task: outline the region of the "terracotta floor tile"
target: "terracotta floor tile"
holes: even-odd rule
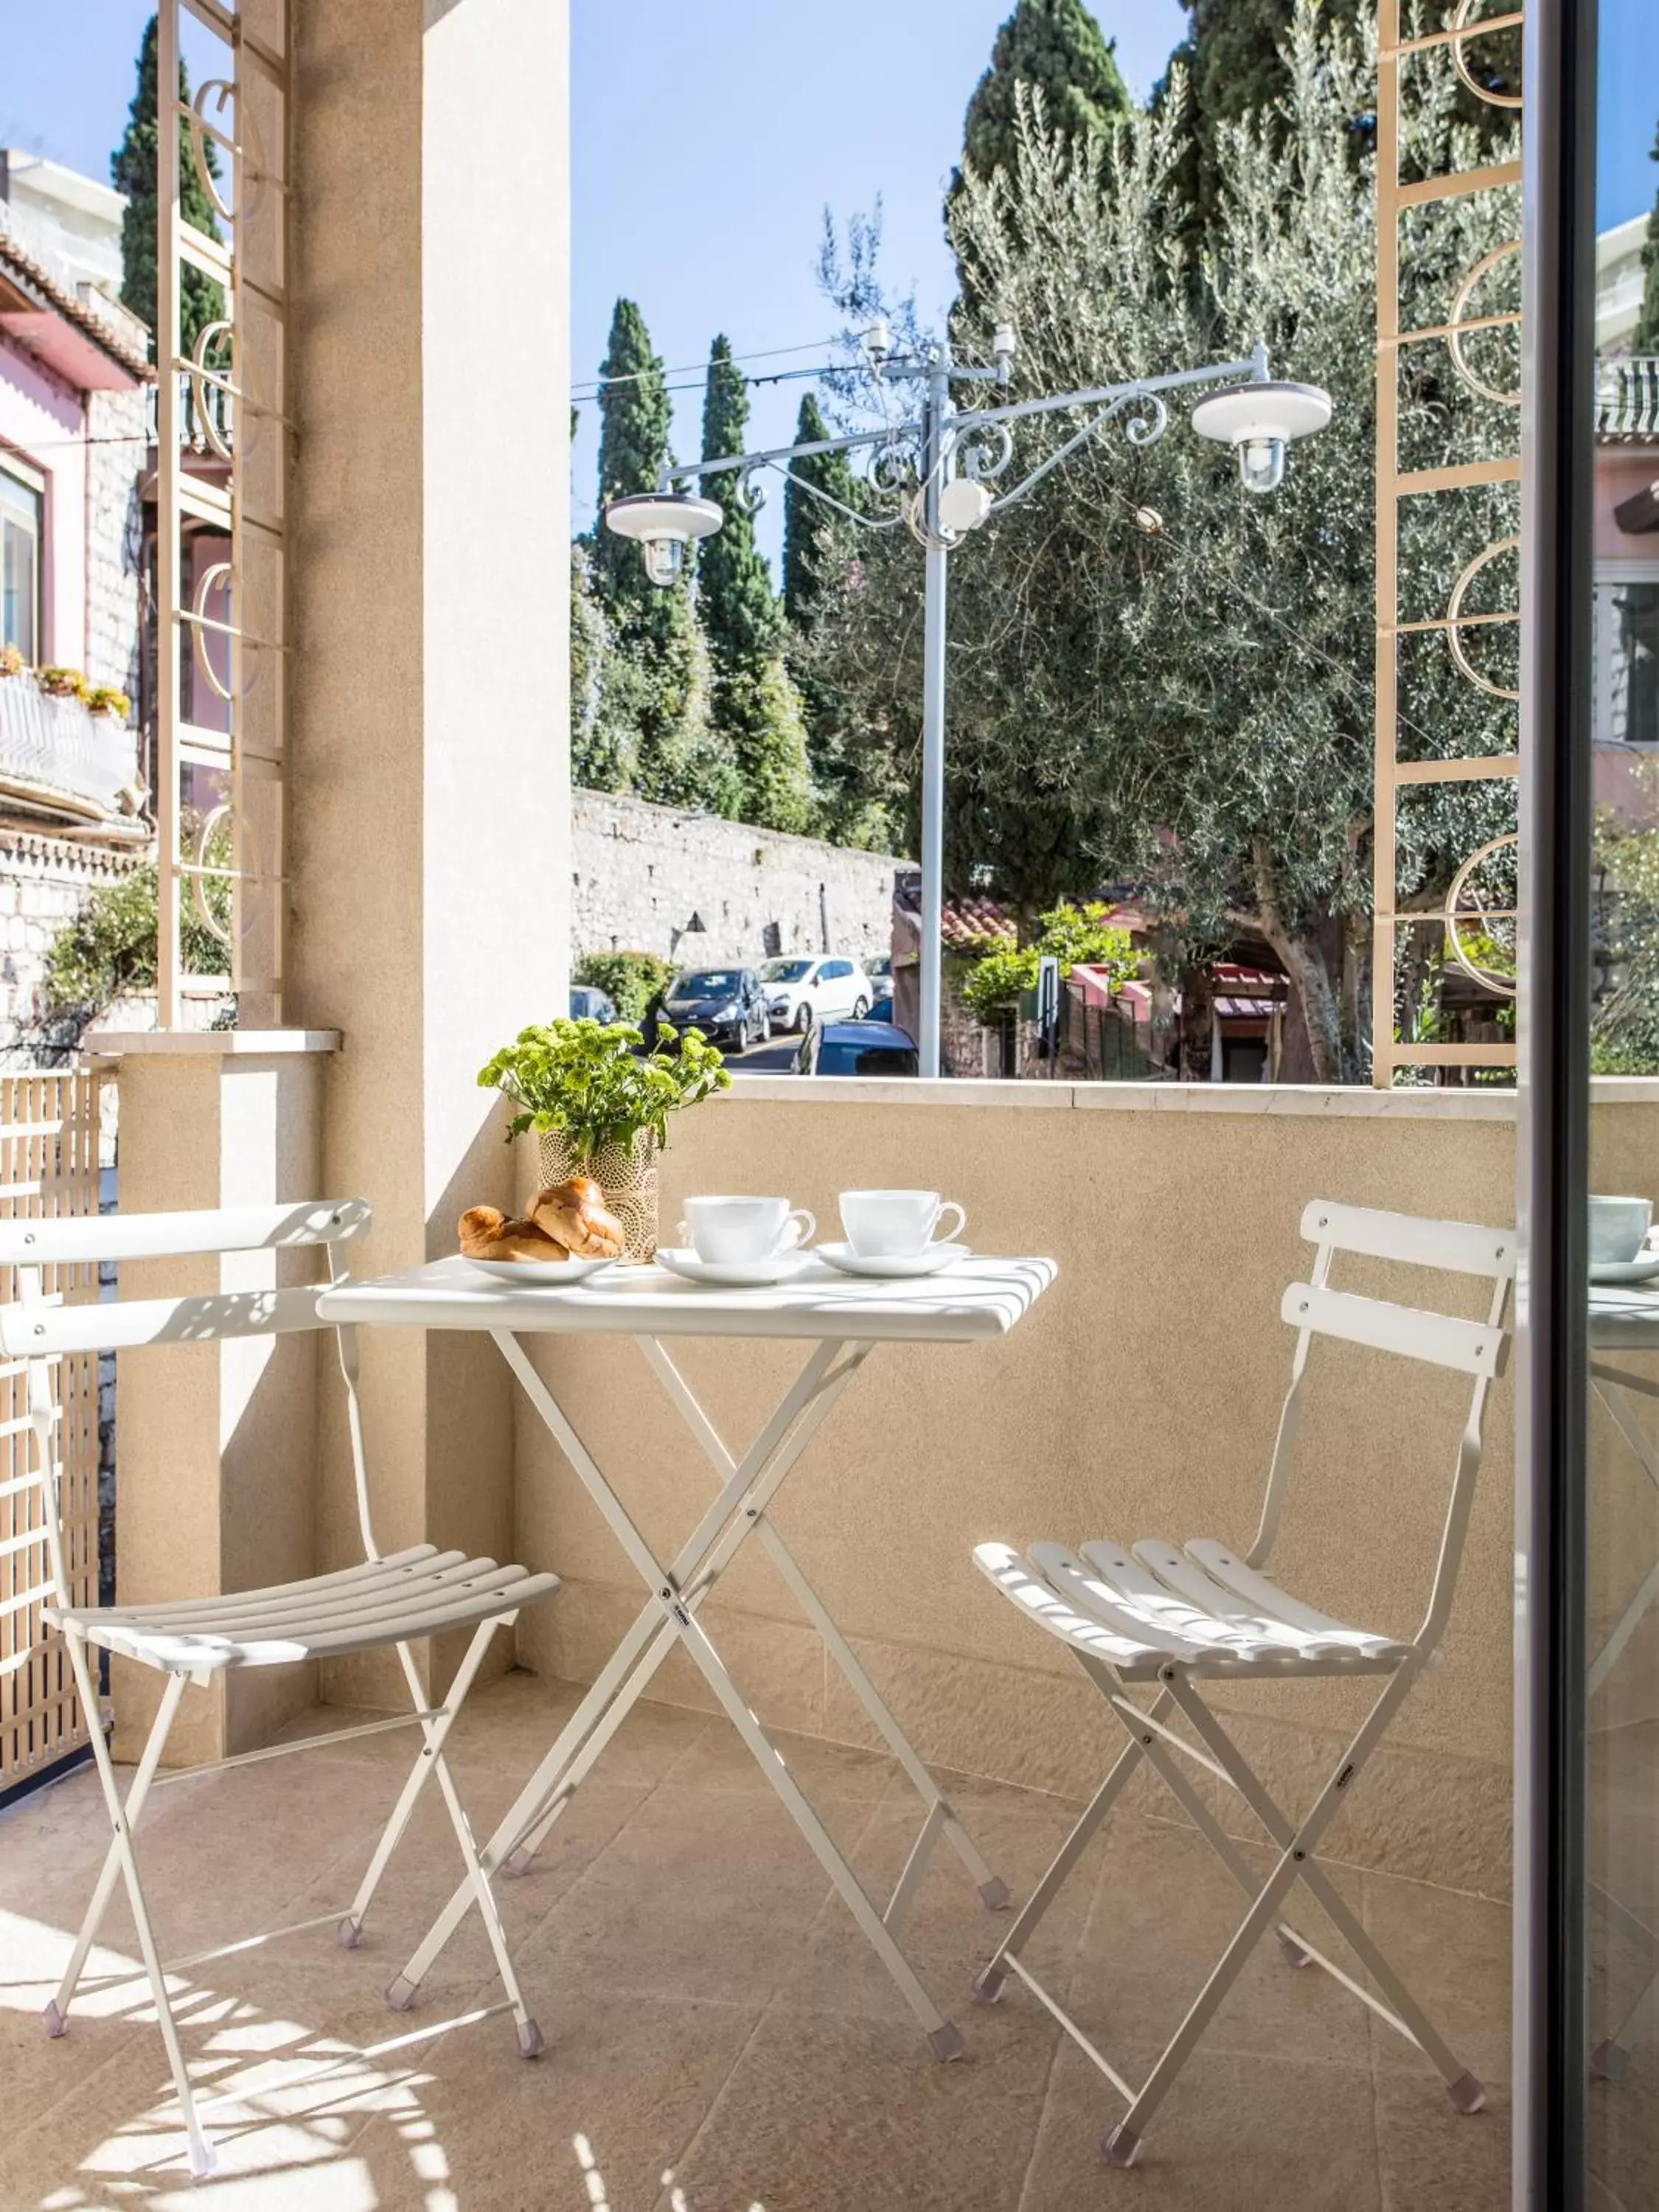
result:
[[[1378,2157],[1384,2212],[1507,2212],[1510,2203],[1510,2126],[1507,2092],[1501,2087],[1490,2091],[1487,2106],[1474,2116],[1459,2113],[1450,2104],[1437,2076],[1421,2063],[1413,2073],[1380,2070],[1376,2076]]]
[[[522,1952],[526,1981],[684,2000],[763,2004],[794,1974],[805,1936],[830,1889],[828,1877],[780,1805],[732,1793],[664,1786],[647,1796],[630,1820],[562,1896]],[[842,1847],[851,1845],[874,1808],[830,1800],[822,1809],[832,1831],[842,1814]]]
[[[1249,1901],[1203,1838],[1193,1832],[1125,1819],[1112,1829],[1064,2002],[1109,2057],[1132,2078],[1149,2068],[1196,1997],[1245,1915]],[[1271,1936],[1255,1948],[1203,2037],[1200,2052],[1282,2052],[1287,2059],[1364,2069],[1370,2063],[1366,2008],[1316,1966],[1291,1966]],[[1334,1962],[1352,1971],[1352,1956],[1305,1891],[1297,1891],[1285,1905],[1286,1920]],[[1265,1881],[1273,1862],[1267,1847],[1241,1846],[1257,1882]],[[1358,1879],[1333,1875],[1352,1888],[1358,1904]]]
[[[995,2065],[969,2059],[941,2065],[921,2040],[896,2022],[805,2012],[781,2002],[769,2010],[675,2173],[687,2212],[727,2212],[760,2203],[769,2212],[1006,2212],[1015,2205],[1031,2151],[1053,2037],[1025,2038],[1002,2051]],[[675,2202],[665,2189],[659,2209]]]
[[[650,2212],[752,2037],[761,2015],[753,2008],[600,1994],[589,1990],[544,2007],[545,2051],[533,2064],[503,2053],[486,2027],[449,2037],[437,2055],[416,2108],[376,2119],[358,2138],[353,2152],[374,2174],[380,2212],[430,2212],[433,2189],[447,2185],[458,2206],[476,2212],[586,2212],[597,2191],[608,2212]]]
[[[1508,1906],[1413,1882],[1368,1874],[1364,1879],[1364,1924],[1457,2056],[1489,2087],[1507,2082],[1510,2075],[1510,1911]],[[1384,2023],[1375,2021],[1372,2031],[1376,2064],[1384,2070],[1417,2075],[1436,2081],[1420,2054]]]
[[[1103,2133],[1123,2115],[1123,2100],[1069,2042],[1060,2049],[1046,2097],[1035,2154],[1022,2194],[1012,2202],[1023,2212],[1380,2212],[1370,2076],[1362,2069],[1200,2048],[1149,2129],[1139,2160],[1127,2172],[1105,2167],[1098,2150]]]

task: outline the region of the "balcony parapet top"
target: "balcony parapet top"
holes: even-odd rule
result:
[[[798,1105],[1009,1108],[1034,1111],[1078,1110],[1512,1122],[1516,1118],[1516,1092],[1494,1086],[1466,1089],[1419,1087],[1379,1090],[1364,1086],[1012,1081],[1008,1080],[837,1078],[740,1074],[723,1099],[769,1100]],[[1597,1103],[1607,1083],[1633,1096],[1605,1102],[1659,1103],[1659,1079],[1607,1079],[1597,1086]]]

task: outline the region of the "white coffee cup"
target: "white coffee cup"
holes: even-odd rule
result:
[[[787,1198],[736,1195],[705,1195],[688,1198],[679,1232],[690,1242],[699,1258],[711,1264],[737,1265],[762,1261],[805,1245],[816,1232],[815,1217],[805,1208],[792,1209]]]
[[[855,1254],[866,1258],[909,1257],[921,1253],[933,1241],[942,1213],[948,1212],[957,1217],[944,1236],[955,1237],[965,1225],[965,1211],[954,1201],[943,1201],[936,1192],[908,1190],[844,1191],[840,1199],[840,1214],[846,1235]]]
[[[1590,1196],[1589,1200],[1589,1257],[1593,1265],[1615,1264],[1635,1259],[1641,1250],[1652,1221],[1651,1201],[1634,1196]]]

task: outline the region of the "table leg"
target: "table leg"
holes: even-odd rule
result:
[[[1007,1887],[992,1870],[881,1698],[845,1637],[769,1517],[759,1516],[755,1532],[781,1577],[926,1807],[927,1815],[889,1909],[890,1924],[896,1924],[921,1876],[936,1837],[942,1833],[962,1859],[988,1909],[1004,1909],[1011,1900]],[[735,1463],[729,1450],[659,1340],[645,1339],[641,1346],[669,1396],[719,1474],[728,1479]]]
[[[642,1692],[675,1640],[663,1606],[688,1602],[675,1596],[680,1579],[695,1578],[717,1551],[723,1551],[722,1568],[753,1524],[752,1514],[761,1510],[863,1358],[868,1346],[842,1347],[830,1341],[819,1345],[665,1575],[659,1569],[609,1485],[515,1339],[507,1332],[493,1332],[501,1351],[654,1594],[494,1832],[481,1857],[489,1873],[545,1833],[576,1784],[569,1778],[578,1761],[584,1774]],[[471,1905],[471,1889],[461,1884],[392,1986],[413,1993]]]

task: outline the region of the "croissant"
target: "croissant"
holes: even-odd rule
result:
[[[495,1261],[525,1260],[560,1264],[568,1257],[567,1249],[550,1237],[531,1219],[510,1219],[494,1206],[482,1206],[469,1208],[460,1218],[458,1231],[461,1253],[468,1258]]]
[[[599,1186],[589,1177],[575,1176],[556,1188],[538,1192],[531,1206],[531,1219],[540,1231],[579,1258],[620,1257],[625,1250],[624,1226],[605,1207]]]

